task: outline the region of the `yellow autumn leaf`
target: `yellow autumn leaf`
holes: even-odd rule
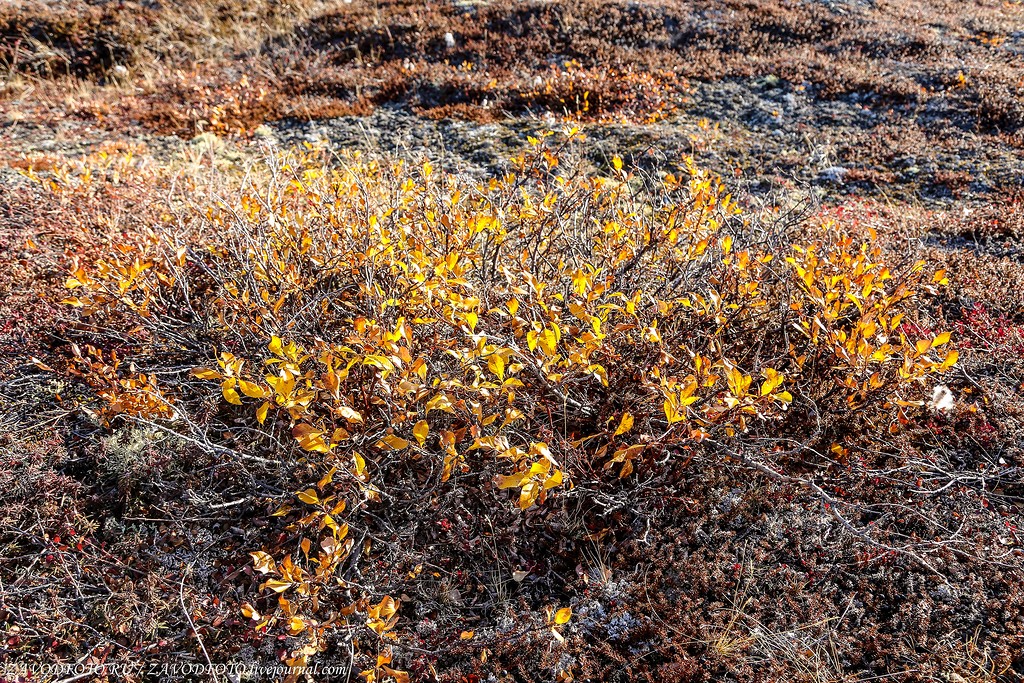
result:
[[[282,339],[274,335],[273,335],[269,344],[268,345],[268,350],[272,353],[278,356],[283,356],[283,346]]]
[[[622,417],[618,426],[614,433],[614,436],[618,436],[627,432],[631,429],[634,424],[634,416],[629,412],[625,412]]]
[[[664,401],[663,405],[663,409],[667,420],[670,425],[685,420],[685,415],[678,403],[672,396]]]
[[[445,394],[441,393],[428,400],[426,406],[426,412],[428,413],[433,410],[441,410],[445,412],[454,413],[453,405],[449,397]]]
[[[295,585],[291,582],[274,579],[269,579],[262,586],[263,589],[268,588],[277,593],[282,593]]]
[[[505,361],[499,354],[495,353],[488,356],[488,367],[490,371],[504,381],[505,373]]]
[[[742,398],[747,394],[747,390],[752,380],[750,376],[746,375],[736,367],[730,365],[727,368],[727,381],[731,394],[738,398]]]
[[[385,356],[377,355],[368,355],[363,358],[363,364],[375,367],[383,371],[388,372],[393,371],[395,368],[394,364],[390,359]]]
[[[540,495],[541,491],[540,485],[536,482],[531,480],[523,484],[518,503],[520,509],[525,510],[529,508],[536,502]]]
[[[319,528],[321,530],[328,527],[336,532],[340,529],[338,525],[331,515],[326,514],[321,517]]]
[[[292,432],[293,436],[298,442],[300,447],[304,450],[312,452],[328,452],[329,448],[323,437],[323,431],[315,428],[309,424],[301,423],[293,428]]]
[[[419,420],[413,428],[413,434],[420,446],[423,446],[429,433],[429,426],[425,420]]]
[[[337,409],[338,415],[351,423],[363,423],[363,416],[358,412],[352,408],[347,406],[343,406]]]
[[[567,623],[571,619],[572,613],[571,607],[566,607],[558,610],[555,614],[554,619],[554,623],[559,625]]]
[[[379,447],[384,447],[395,451],[402,450],[410,446],[410,441],[401,438],[393,434],[389,434],[375,444]]]
[[[556,353],[558,340],[555,331],[546,327],[540,334],[539,340],[539,344],[541,348],[547,355],[552,356]]]
[[[506,489],[519,486],[529,473],[525,471],[509,475],[498,475],[494,481],[499,489]]]
[[[356,477],[363,481],[367,481],[366,466],[365,459],[357,452],[352,452]]]
[[[265,401],[256,411],[256,418],[258,423],[262,425],[265,421],[271,404]]]
[[[276,565],[273,559],[268,553],[261,551],[250,552],[250,556],[253,558],[254,568],[260,573],[265,574],[276,571]]]
[[[303,502],[312,505],[318,505],[320,501],[318,497],[317,493],[314,489],[310,488],[297,494],[298,499]]]
[[[562,472],[556,469],[551,475],[544,480],[543,487],[546,490],[559,486],[563,483],[564,476]]]
[[[234,380],[229,380],[230,384],[230,387],[227,381],[222,387],[222,394],[227,402],[236,405],[243,405],[240,396],[234,387]]]
[[[331,467],[327,473],[317,482],[317,487],[322,490],[326,485],[330,484],[333,480],[334,475],[337,471],[337,467]]]
[[[386,596],[376,605],[370,606],[367,612],[367,625],[375,632],[379,635],[383,636],[394,627],[398,619],[397,611],[399,603],[390,596]]]
[[[242,392],[247,396],[251,398],[264,398],[265,392],[263,388],[254,383],[239,379],[238,384]]]
[[[766,368],[763,372],[765,379],[761,386],[760,393],[761,396],[765,396],[771,393],[784,381],[784,375],[771,368]]]

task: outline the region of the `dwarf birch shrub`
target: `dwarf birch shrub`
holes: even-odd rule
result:
[[[502,175],[479,182],[431,166],[351,154],[330,162],[317,150],[271,154],[226,196],[174,212],[141,239],[116,245],[98,261],[72,263],[67,301],[93,326],[94,342],[73,352],[74,371],[96,390],[95,414],[104,421],[132,420],[161,425],[219,454],[301,465],[311,478],[273,512],[289,522],[290,540],[253,550],[254,567],[264,575],[260,605],[243,608],[256,629],[302,636],[288,660],[297,666],[324,648],[332,630],[365,626],[384,641],[393,638],[401,604],[394,598],[370,596],[342,576],[341,568],[357,563],[364,544],[349,530],[371,511],[462,489],[481,504],[525,515],[643,479],[648,486],[696,455],[731,461],[755,443],[762,471],[782,471],[795,443],[825,453],[844,430],[898,431],[931,391],[928,378],[957,363],[947,333],[922,338],[907,333],[922,301],[946,282],[944,273],[883,251],[875,234],[814,218],[784,227],[746,216],[718,179],[685,160],[680,171],[656,177],[627,169],[617,156],[603,174],[587,167],[573,153],[583,134],[571,129],[534,139]],[[404,679],[386,651],[365,677]]]

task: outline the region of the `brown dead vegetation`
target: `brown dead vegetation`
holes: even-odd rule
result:
[[[402,103],[435,116],[457,115],[483,120],[505,115],[547,111],[599,119],[644,119],[672,114],[685,100],[689,80],[776,78],[824,99],[853,98],[881,113],[894,108],[907,117],[925,115],[941,125],[985,133],[1014,133],[1024,126],[1021,6],[997,2],[888,3],[708,0],[682,5],[666,2],[627,3],[605,0],[546,2],[431,3],[391,0],[374,4],[190,2],[182,4],[78,3],[58,11],[48,5],[29,5],[0,13],[1,57],[10,72],[52,77],[71,75],[107,82],[126,79],[143,85],[142,95],[128,97],[113,120],[135,119],[154,129],[188,135],[219,124],[203,117],[223,90],[236,88],[242,72],[248,74],[250,87],[265,94],[231,103],[239,111],[219,123],[228,131],[250,131],[261,122],[284,117],[314,118],[362,112],[385,103]],[[132,71],[113,74],[118,65]]]

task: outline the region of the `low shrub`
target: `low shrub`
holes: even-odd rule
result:
[[[378,657],[363,677],[405,679],[388,650],[413,638],[398,622],[425,602],[449,624],[462,624],[475,609],[497,618],[499,598],[476,602],[485,589],[477,567],[499,568],[494,595],[506,594],[511,579],[500,570],[549,547],[571,569],[588,541],[615,530],[613,511],[674,487],[689,465],[739,467],[804,489],[865,542],[933,568],[918,554],[876,539],[842,512],[841,494],[816,484],[815,471],[869,467],[848,445],[899,431],[918,417],[933,392],[932,379],[958,362],[947,332],[929,332],[926,300],[946,284],[945,272],[883,247],[872,229],[743,212],[718,179],[686,162],[676,172],[653,176],[631,170],[616,156],[605,170],[586,168],[576,151],[584,133],[569,128],[535,138],[503,175],[480,182],[433,167],[354,154],[331,160],[318,150],[271,154],[230,191],[172,210],[139,238],[115,242],[98,261],[74,260],[66,284],[81,319],[67,370],[91,388],[96,399],[85,407],[103,424],[137,423],[170,432],[209,453],[266,468],[289,467],[295,488],[264,497],[273,509],[263,548],[250,548],[263,585],[240,609],[258,632],[282,634],[293,667],[340,642]],[[522,634],[552,629],[558,640],[571,611],[549,609],[568,586],[553,578],[535,592]],[[449,651],[475,636],[466,628],[415,635]],[[66,174],[54,191],[71,193],[89,180]],[[351,640],[366,626],[380,642]]]

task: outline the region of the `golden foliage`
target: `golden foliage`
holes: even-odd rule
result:
[[[621,479],[707,441],[734,438],[824,408],[844,410],[894,430],[922,400],[926,378],[956,363],[948,333],[916,339],[903,323],[916,309],[915,299],[946,283],[944,272],[929,273],[925,263],[890,266],[873,233],[853,234],[829,221],[761,239],[721,183],[686,159],[681,173],[656,179],[628,170],[617,156],[607,176],[585,171],[568,152],[583,134],[570,128],[535,138],[506,175],[477,185],[433,169],[351,155],[329,167],[316,152],[274,157],[231,201],[212,204],[183,228],[173,223],[141,244],[120,245],[90,267],[74,262],[68,283],[84,316],[124,316],[153,343],[215,349],[175,388],[176,405],[147,374],[122,379],[99,351],[80,370],[105,401],[107,414],[129,413],[173,422],[196,395],[217,395],[227,411],[259,433],[290,433],[295,448],[326,474],[274,514],[298,517],[291,527],[302,540],[278,562],[265,551],[252,555],[264,589],[278,596],[272,615],[250,614],[258,630],[275,626],[310,637],[298,660],[322,648],[327,624],[314,618],[320,593],[344,582],[335,574],[354,550],[345,519],[346,506],[379,503],[384,492],[374,474],[390,459],[425,467],[443,485],[456,486],[465,472],[489,472],[494,494],[514,488],[513,504],[526,511],[613,468]],[[342,616],[366,612],[365,626],[382,638],[393,638],[400,604],[389,596],[372,606],[365,597],[353,601]],[[401,677],[383,654],[376,668],[362,672],[367,681]],[[572,610],[558,610],[553,626],[568,623]]]

